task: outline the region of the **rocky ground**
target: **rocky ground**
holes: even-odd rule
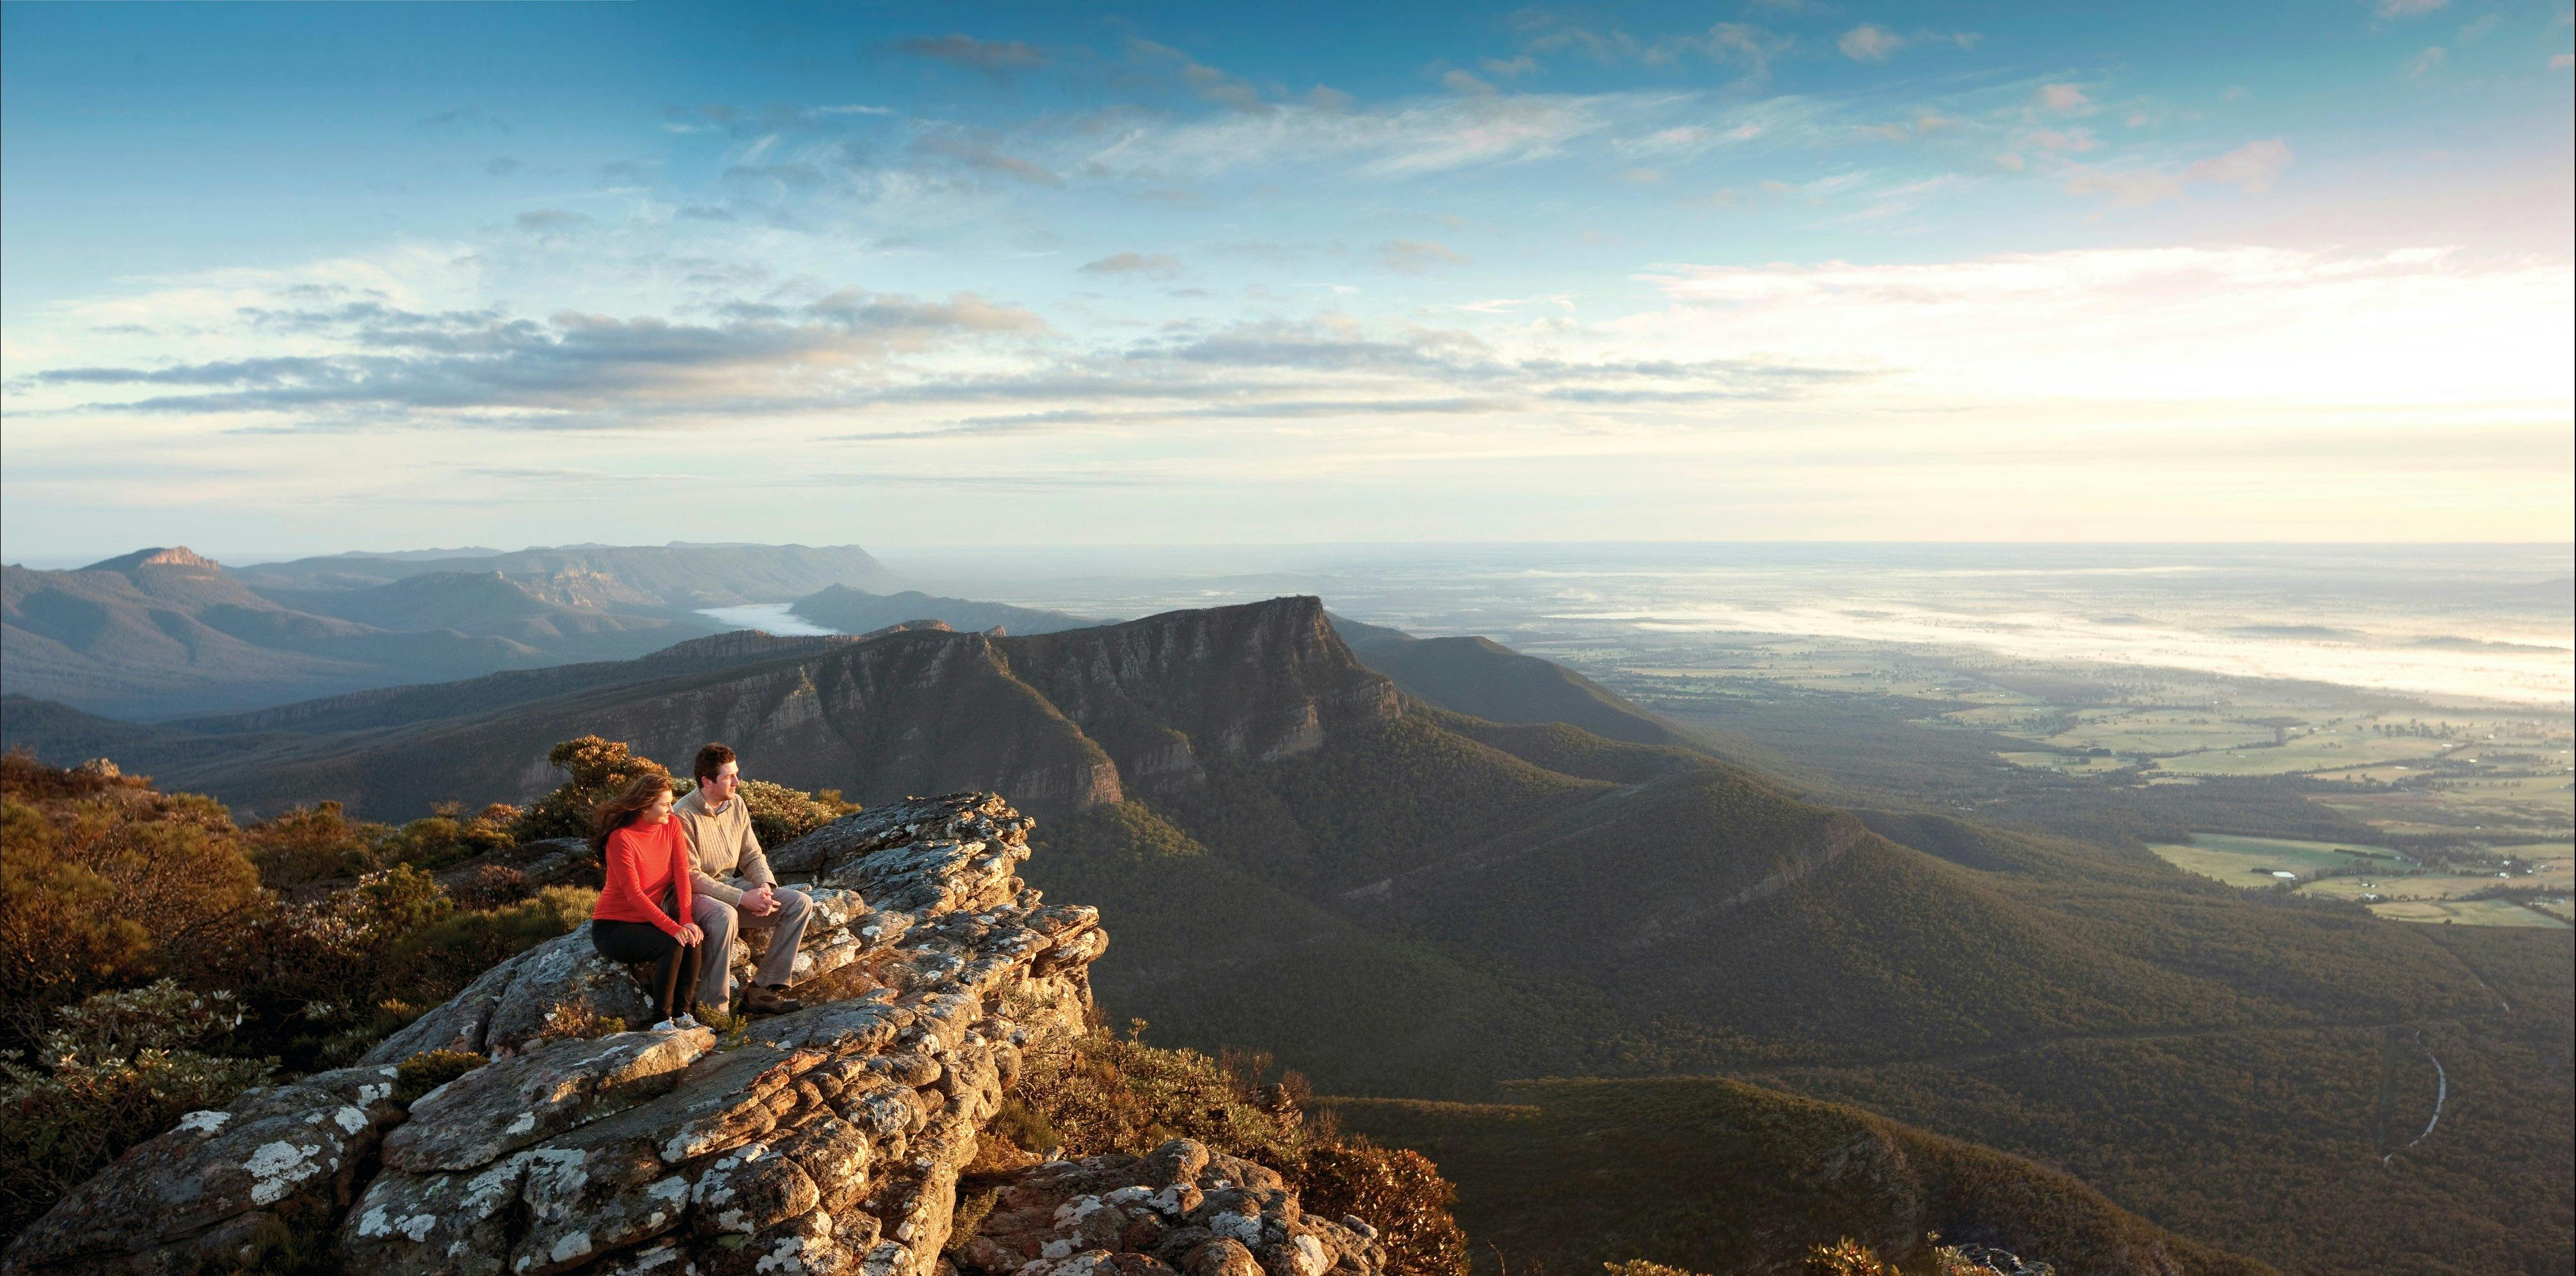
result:
[[[527,1276],[573,1272],[932,1275],[955,1266],[990,1276],[1188,1273],[1192,1276],[1376,1276],[1386,1259],[1366,1225],[1308,1219],[1272,1170],[1177,1139],[1143,1158],[1110,1156],[987,1171],[965,1196],[969,1236],[957,1237],[961,1181],[1028,1048],[1081,1031],[1091,1009],[1088,967],[1107,944],[1093,908],[1046,904],[1016,876],[1032,823],[993,794],[965,794],[890,804],[838,820],[771,856],[817,903],[796,967],[816,1005],[756,1023],[737,1041],[707,1031],[593,1033],[650,1017],[639,986],[577,931],[513,957],[385,1042],[358,1066],[248,1091],[222,1111],[193,1112],[61,1201],[0,1256],[2,1273],[183,1273],[234,1262],[284,1231],[301,1231],[349,1271]],[[432,1051],[470,1051],[491,1061],[404,1103],[401,1063]]]

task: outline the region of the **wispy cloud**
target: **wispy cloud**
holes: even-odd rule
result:
[[[898,41],[895,47],[904,53],[997,76],[1044,65],[1047,59],[1040,49],[1017,40],[988,41],[961,34],[951,34],[937,37],[918,37]]]

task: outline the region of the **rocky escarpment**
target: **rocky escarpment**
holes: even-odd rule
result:
[[[862,811],[776,853],[818,901],[797,965],[818,1004],[754,1024],[742,1040],[721,1042],[708,1030],[565,1035],[565,1028],[643,1009],[631,975],[597,958],[580,930],[510,959],[351,1068],[247,1092],[224,1110],[193,1113],[58,1203],[0,1258],[0,1271],[177,1273],[241,1259],[248,1244],[287,1227],[322,1234],[347,1270],[373,1273],[756,1272],[931,1276],[949,1244],[959,1179],[1029,1049],[1080,1031],[1091,1008],[1087,968],[1106,945],[1093,908],[1047,904],[1016,876],[1032,823],[991,794],[960,794]],[[1014,1229],[988,1243],[1032,1251],[1013,1272],[1088,1274],[1116,1251],[1129,1271],[1249,1272],[1250,1255],[1266,1254],[1278,1276],[1375,1276],[1384,1258],[1361,1230],[1303,1220],[1268,1171],[1186,1146],[1147,1157],[1037,1165],[1009,1188]],[[408,1103],[398,1102],[399,1060],[435,1049],[475,1049],[493,1060]],[[1100,1242],[1101,1209],[1130,1220],[1158,1258]],[[1025,1206],[1069,1194],[1084,1198],[1037,1221]]]
[[[556,742],[594,733],[671,764],[713,738],[732,744],[759,778],[875,803],[962,782],[1009,793],[1020,807],[1051,819],[1142,794],[1171,794],[1199,783],[1217,763],[1288,759],[1389,723],[1401,712],[1393,683],[1360,665],[1332,630],[1317,599],[1292,597],[1028,637],[913,629],[858,639],[716,639],[620,665],[583,665],[406,690],[401,696],[315,709],[313,717],[204,719],[207,728],[257,721],[281,733],[256,750],[209,750],[202,736],[130,744],[118,756],[146,757],[162,782],[210,793],[238,809],[271,810],[328,797],[370,818],[416,811],[447,801],[529,803],[561,782],[545,758]],[[43,754],[67,747],[33,729],[20,733]]]

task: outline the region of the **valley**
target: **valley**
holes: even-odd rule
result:
[[[2233,1253],[2288,1271],[2544,1269],[2572,1247],[2557,1204],[2572,1189],[2569,929],[2543,910],[2564,881],[2562,806],[2476,788],[2566,742],[2549,712],[2230,678],[2001,661],[1775,637],[1533,641],[1552,661],[1479,636],[1423,637],[1291,597],[1020,636],[937,626],[871,634],[700,638],[642,660],[574,664],[142,726],[12,697],[8,741],[67,761],[111,750],[135,769],[263,815],[327,797],[368,818],[405,819],[441,801],[523,803],[554,785],[545,750],[590,733],[675,761],[708,737],[735,742],[752,775],[873,804],[963,786],[996,788],[1041,819],[1027,879],[1056,898],[1103,901],[1119,941],[1092,969],[1107,1014],[1149,1020],[1158,1041],[1287,1059],[1360,1127],[1458,1161],[1462,1216],[1511,1238],[1512,1164],[1581,1165],[1580,1129],[1511,1119],[1498,1137],[1414,1120],[1402,1104],[1518,1105],[1528,1078],[1738,1078],[1770,1093],[1835,1104],[1979,1150],[1942,1157],[2024,1159],[2216,1254],[2183,1268],[2225,1271]],[[1602,1235],[1632,1238],[1620,1252],[1530,1238],[1508,1263],[1689,1258],[1709,1235],[1638,1213]],[[2182,774],[2165,763],[2234,753],[2288,769]],[[2477,898],[2501,870],[2523,895]],[[2320,756],[2369,745],[2369,763]]]

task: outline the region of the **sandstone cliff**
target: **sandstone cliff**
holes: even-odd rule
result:
[[[1328,736],[1392,720],[1399,711],[1393,683],[1360,665],[1327,624],[1319,600],[1306,597],[1148,617],[1135,622],[1022,638],[916,629],[858,639],[708,639],[621,666],[589,665],[490,678],[200,722],[165,753],[127,749],[165,785],[208,792],[249,813],[328,798],[371,818],[407,818],[442,800],[527,802],[560,782],[544,760],[553,743],[590,733],[625,741],[639,753],[676,766],[710,738],[735,743],[756,776],[808,790],[830,788],[872,804],[967,781],[1009,794],[1042,818],[1196,784],[1213,761],[1282,759],[1315,751]],[[312,730],[263,741],[256,752],[222,747],[227,732]]]
[[[853,814],[778,852],[815,893],[817,912],[796,964],[820,1003],[755,1024],[743,1040],[721,1044],[708,1030],[564,1035],[564,1025],[647,1013],[630,975],[595,956],[581,930],[512,958],[354,1066],[248,1092],[220,1111],[193,1112],[57,1204],[0,1257],[0,1273],[180,1273],[232,1262],[282,1226],[324,1236],[339,1265],[367,1273],[754,1272],[932,1276],[949,1250],[969,1272],[1084,1276],[1094,1272],[1377,1276],[1385,1256],[1367,1229],[1305,1218],[1275,1172],[1174,1139],[1151,1154],[1041,1163],[994,1179],[977,1234],[953,1238],[960,1178],[1027,1051],[1080,1031],[1091,1006],[1087,969],[1107,943],[1092,908],[1046,904],[1016,876],[1032,823],[991,794],[955,794]],[[474,1050],[492,1060],[416,1098],[398,1092],[405,1059],[427,1050]]]

